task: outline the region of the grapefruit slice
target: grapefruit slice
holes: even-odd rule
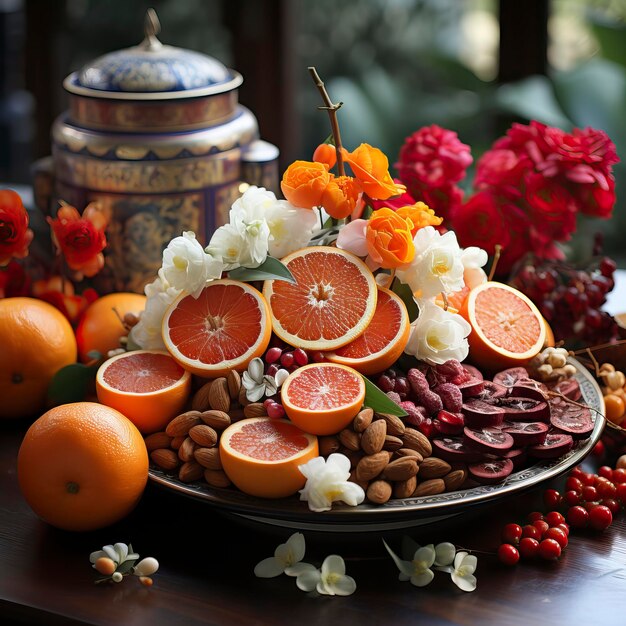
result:
[[[183,294],[171,305],[164,316],[162,328],[163,340],[172,357],[185,369],[203,377],[213,378],[225,375],[232,369],[244,371],[252,359],[262,355],[267,347],[271,336],[271,325],[269,311],[263,295],[248,284],[233,280],[224,279],[211,282],[203,289],[198,298]]]
[[[470,359],[477,365],[491,371],[523,365],[539,353],[546,339],[546,327],[542,316],[532,301],[519,291],[507,285],[491,281],[482,284],[471,290],[461,308],[460,313],[473,327],[469,337]]]
[[[306,479],[298,467],[319,455],[317,437],[304,432],[289,421],[273,419],[265,417],[256,417],[242,420],[231,425],[222,434],[219,445],[220,457],[224,472],[236,487],[250,495],[265,498],[282,498],[292,495],[304,487]]]
[[[406,306],[399,296],[387,289],[379,287],[376,307],[374,315],[364,333],[348,344],[334,351],[325,354],[326,359],[331,362],[349,366],[366,375],[372,375],[383,371],[390,367],[401,356],[408,341],[410,332],[410,323]]]
[[[336,349],[349,343],[364,332],[373,317],[376,308],[377,290],[373,274],[363,262],[351,253],[332,247],[314,246],[297,251],[281,259],[297,281],[293,284],[285,281],[265,281],[263,292],[270,308],[274,333],[290,345],[305,349],[326,351]]]
[[[347,426],[361,409],[365,395],[365,384],[361,375],[352,368],[342,365],[330,363],[318,363],[302,367],[290,374],[283,384],[281,390],[281,400],[288,417],[298,426],[305,431],[317,435],[328,435],[337,433]]]
[[[96,391],[99,402],[117,410],[133,422],[142,433],[149,433],[162,430],[171,419],[182,411],[191,391],[191,374],[186,371],[166,352],[140,350],[117,355],[104,362],[96,373]]]

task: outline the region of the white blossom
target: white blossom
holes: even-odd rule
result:
[[[464,551],[461,551],[456,554],[453,567],[449,567],[444,571],[450,571],[452,581],[462,590],[468,592],[475,591],[477,584],[477,580],[474,574],[477,567],[477,557]]]
[[[399,580],[405,581],[409,580],[414,586],[421,587],[428,585],[434,579],[434,574],[431,568],[434,565],[436,557],[436,552],[433,543],[423,547],[418,547],[410,561],[402,559],[394,553],[383,539],[383,543],[399,570]]]
[[[320,570],[309,570],[302,573],[297,577],[296,583],[299,588],[304,591],[310,591],[317,590],[318,593],[325,595],[332,595],[347,596],[352,594],[356,589],[356,581],[351,577],[346,575],[345,563],[342,557],[338,555],[329,555],[323,562]]]
[[[339,231],[336,244],[338,248],[344,249],[360,257],[367,257],[368,251],[366,237],[367,220],[363,219],[356,219],[343,226]]]
[[[306,550],[304,535],[301,533],[294,533],[289,538],[286,543],[278,545],[275,551],[273,557],[269,557],[261,561],[255,566],[254,573],[257,577],[264,578],[272,578],[284,573],[290,576],[298,577],[305,572],[316,569],[313,565],[302,562]]]
[[[232,224],[227,224],[220,227],[214,232],[208,245],[204,250],[209,254],[220,259],[224,266],[224,270],[228,271],[242,266],[246,267],[259,266],[253,258],[251,248],[249,247],[247,238]]]
[[[270,231],[269,246],[269,254],[274,257],[281,258],[308,245],[318,225],[318,216],[314,210],[296,207],[284,200],[278,200],[268,208],[265,218]]]
[[[94,567],[97,560],[101,558],[109,558],[118,566],[128,560],[136,560],[140,555],[131,551],[126,543],[117,543],[113,545],[106,545],[100,550],[91,553],[89,558]]]
[[[246,397],[251,402],[256,402],[265,396],[270,397],[276,394],[289,374],[286,369],[281,369],[273,376],[264,373],[264,362],[259,358],[255,358],[249,363],[248,368],[243,374],[242,383],[246,391]]]

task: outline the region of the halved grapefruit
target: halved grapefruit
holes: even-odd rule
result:
[[[307,432],[317,435],[328,435],[338,433],[349,424],[362,407],[365,395],[365,384],[362,376],[352,368],[334,363],[315,363],[297,369],[286,379],[281,388],[281,400],[286,413],[292,422]]]
[[[202,291],[197,299],[190,295],[182,294],[169,308],[164,316],[162,328],[163,340],[172,357],[185,369],[203,377],[213,378],[225,375],[232,369],[244,371],[251,360],[263,354],[268,345],[271,335],[271,321],[266,301],[261,293],[246,283],[227,279],[211,281]]]
[[[469,336],[470,360],[479,366],[491,371],[523,365],[539,353],[546,339],[546,326],[540,312],[531,300],[519,291],[505,284],[492,281],[482,284],[472,289],[461,308],[460,313],[472,326],[472,331]]]
[[[379,287],[376,309],[373,318],[364,333],[348,344],[332,352],[328,352],[324,355],[328,361],[349,366],[366,375],[372,375],[383,371],[392,365],[399,358],[407,344],[410,332],[410,325],[408,313],[405,305],[401,298],[390,290]]]
[[[181,412],[189,396],[191,388],[191,374],[186,371],[166,352],[140,350],[121,354],[110,358],[101,365],[96,375],[96,389],[99,402],[117,410],[133,422],[142,433],[150,433],[162,430],[171,419]]]
[[[311,350],[334,350],[349,343],[362,334],[372,319],[376,307],[377,291],[375,279],[368,267],[356,256],[343,250],[331,247],[314,246],[297,251],[281,259],[297,281],[293,284],[285,281],[266,281],[262,290],[270,308],[273,329],[276,335],[290,345]]]
[[[219,446],[221,463],[224,471],[235,486],[245,493],[262,498],[282,498],[292,495],[304,486],[306,479],[298,467],[319,455],[317,437],[305,432],[287,420],[280,420],[263,417],[256,417],[242,420],[231,425],[222,433]]]

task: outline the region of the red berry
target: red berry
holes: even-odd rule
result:
[[[567,515],[567,521],[570,526],[574,528],[583,528],[587,526],[589,519],[589,513],[584,507],[580,506],[573,506],[568,510]]]
[[[564,499],[566,503],[570,506],[574,506],[580,504],[580,492],[573,490],[568,490],[564,495]]]
[[[544,536],[546,532],[550,527],[550,525],[544,520],[537,520],[533,522],[533,524],[540,532],[542,537]]]
[[[616,493],[616,487],[613,482],[603,479],[599,481],[596,487],[600,499],[614,498]]]
[[[598,505],[598,502],[592,502],[586,502],[582,503],[582,506],[589,512]]]
[[[386,393],[390,391],[394,391],[395,384],[394,383],[394,379],[385,374],[380,376],[376,382],[378,386],[382,391]]]
[[[270,365],[278,361],[282,354],[282,349],[277,347],[273,347],[266,351],[265,360],[268,365]]]
[[[513,523],[505,525],[502,531],[501,538],[504,543],[509,543],[514,545],[518,545],[521,537],[522,537],[522,528],[520,525]]]
[[[570,529],[568,524],[566,523],[561,523],[554,527],[560,529],[564,532],[566,536],[569,536]]]
[[[585,473],[580,466],[576,466],[576,467],[572,469],[569,475],[571,477],[579,478]]]
[[[267,409],[269,405],[275,403],[275,400],[271,398],[268,398],[263,401],[263,406]]]
[[[270,376],[275,376],[277,372],[278,372],[280,368],[278,364],[276,363],[272,363],[267,369],[267,370],[266,374]]]
[[[525,537],[521,539],[519,546],[519,552],[523,560],[534,559],[537,555],[539,543],[536,539],[529,537]]]
[[[293,352],[295,361],[299,366],[307,365],[309,361],[307,353],[301,348],[298,348]]]
[[[601,457],[605,454],[606,450],[605,443],[602,441],[598,441],[592,450],[592,454],[597,457]]]
[[[565,548],[568,544],[568,538],[564,531],[557,527],[553,527],[548,529],[544,535],[544,539],[552,539],[557,541],[561,547],[561,548]]]
[[[618,501],[612,498],[604,499],[599,503],[605,506],[610,509],[611,513],[615,515],[620,511],[621,507]]]
[[[613,520],[613,517],[611,511],[607,506],[600,505],[593,508],[589,513],[589,525],[596,530],[604,530],[610,526]]]
[[[513,545],[506,543],[504,543],[499,546],[498,551],[498,557],[501,562],[506,565],[511,566],[515,565],[519,561],[520,555],[517,549]]]
[[[560,512],[556,511],[551,511],[545,516],[545,520],[549,525],[551,527],[557,526],[562,523],[565,523],[565,518]]]
[[[595,476],[592,474],[583,473],[580,478],[580,480],[583,484],[588,486],[590,485],[594,485],[595,480]]]
[[[584,485],[579,478],[573,476],[569,476],[567,480],[565,486],[566,491],[574,491],[580,493],[582,490]]]
[[[548,489],[544,491],[543,496],[544,504],[548,510],[552,511],[559,507],[562,501],[562,497],[558,491],[554,489]]]
[[[615,485],[619,484],[626,483],[626,468],[619,468],[612,471],[612,475],[610,478]]]
[[[324,352],[320,351],[315,351],[310,354],[310,358],[314,361],[312,362],[318,363],[325,362],[326,358]]]
[[[290,368],[294,363],[295,360],[293,352],[286,352],[281,355],[280,360],[281,365],[286,368]]]
[[[539,529],[535,526],[531,524],[523,526],[522,533],[523,538],[527,537],[532,538],[538,540],[541,538],[541,533]]]
[[[539,512],[535,511],[528,514],[527,519],[530,523],[532,523],[538,520],[543,520],[543,514]]]
[[[561,545],[554,539],[548,539],[550,538],[542,540],[539,544],[538,551],[539,557],[545,560],[555,560],[559,558],[561,554]]]
[[[285,412],[284,408],[281,404],[277,402],[273,402],[266,407],[267,415],[272,419],[281,419],[285,416]]]
[[[606,466],[601,466],[597,472],[598,476],[611,480],[613,471],[611,467],[604,465]]]
[[[623,503],[626,503],[626,483],[620,483],[616,485],[616,498]]]
[[[596,487],[587,485],[583,488],[582,493],[582,500],[588,502],[592,502],[598,500],[598,492]]]

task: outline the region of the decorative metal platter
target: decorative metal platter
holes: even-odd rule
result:
[[[218,489],[199,483],[187,484],[151,465],[149,475],[151,480],[167,489],[204,502],[224,512],[234,514],[246,519],[273,525],[308,530],[331,532],[366,532],[397,529],[431,523],[441,519],[457,515],[476,505],[491,504],[497,499],[521,492],[558,476],[581,462],[599,440],[604,424],[604,401],[598,385],[586,368],[576,360],[570,360],[577,368],[576,378],[579,383],[584,400],[592,410],[594,428],[589,438],[576,443],[572,450],[557,459],[547,459],[512,474],[500,484],[482,485],[463,490],[430,496],[401,499],[393,499],[382,505],[364,504],[354,507],[335,505],[331,511],[320,513],[311,512],[306,503],[299,501],[297,496],[278,500],[270,500],[253,497],[233,489]]]

